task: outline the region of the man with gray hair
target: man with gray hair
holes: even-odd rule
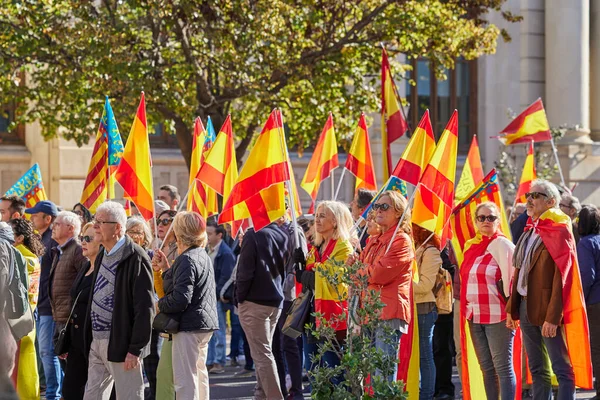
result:
[[[515,321],[520,320],[525,348],[533,381],[532,387],[534,399],[548,399],[552,398],[552,388],[550,370],[547,360],[548,356],[559,385],[557,399],[575,399],[575,374],[567,346],[563,314],[568,311],[564,293],[566,282],[573,282],[573,270],[577,265],[564,260],[575,260],[575,248],[573,236],[568,226],[570,220],[557,209],[561,198],[556,185],[544,180],[534,180],[526,196],[528,220],[525,230],[516,245],[512,261],[515,267],[511,295],[506,307],[507,315],[507,328],[516,329]],[[565,288],[567,291],[574,290],[574,286]],[[590,351],[584,349],[583,346],[576,351]],[[559,266],[557,260],[562,260]]]
[[[82,248],[78,238],[81,230],[81,219],[75,213],[68,211],[59,212],[53,224],[52,237],[57,243],[56,247],[52,248],[52,266],[50,270],[49,281],[49,295],[53,319],[55,323],[54,336],[55,342],[60,331],[66,324],[71,310],[72,304],[71,296],[70,292],[74,282],[77,277],[80,270],[84,268],[87,260],[82,253]]]
[[[90,299],[85,324],[86,345],[89,349],[88,381],[84,396],[86,400],[108,399],[114,384],[119,399],[144,399],[144,383],[140,361],[149,354],[152,324],[154,312],[153,277],[151,263],[147,253],[125,234],[127,218],[123,205],[112,201],[106,201],[98,207],[94,221],[95,232],[100,238],[102,246],[95,262]]]
[[[579,237],[576,220],[581,209],[581,205],[578,198],[568,193],[564,193],[560,200],[559,206],[560,210],[569,216],[573,222],[572,226],[575,239],[576,243],[580,242],[579,241]]]

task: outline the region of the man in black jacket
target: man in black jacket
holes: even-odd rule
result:
[[[114,382],[119,398],[130,399],[144,399],[144,384],[140,360],[149,354],[152,321],[154,316],[153,280],[151,263],[146,252],[125,235],[127,217],[124,208],[118,203],[110,201],[102,204],[98,207],[94,222],[95,233],[101,237],[102,246],[95,262],[93,280],[86,320],[86,344],[90,347],[89,356],[88,381],[84,399],[108,398]]]
[[[246,335],[256,367],[257,382],[254,395],[256,399],[267,399],[272,400],[283,399],[277,372],[277,368],[272,349],[272,340],[276,325],[280,315],[284,298],[282,285],[285,274],[284,268],[288,259],[291,255],[288,249],[288,236],[273,222],[256,233],[253,229],[249,229],[245,234],[240,253],[236,278],[236,297],[238,302],[239,318]]]

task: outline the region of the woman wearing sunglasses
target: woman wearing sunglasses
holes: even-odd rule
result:
[[[75,280],[71,290],[71,298],[74,305],[71,317],[68,346],[68,352],[59,357],[67,360],[64,378],[62,395],[65,400],[74,399],[82,399],[84,394],[87,381],[88,368],[87,355],[84,342],[84,325],[92,283],[95,259],[99,252],[100,244],[100,238],[96,237],[93,223],[88,223],[81,229],[81,238],[82,253],[89,261],[81,270]]]
[[[487,398],[507,400],[515,398],[516,382],[512,361],[514,331],[506,326],[506,304],[509,293],[510,280],[514,272],[512,262],[515,245],[500,232],[500,212],[495,203],[487,202],[477,206],[475,214],[477,232],[476,237],[468,241],[465,245],[464,260],[461,267],[461,343],[463,358],[466,354],[466,341],[464,333],[465,320],[468,321],[473,346],[482,371]],[[468,376],[468,363],[463,362],[463,377]]]
[[[384,322],[375,330],[375,346],[391,357],[396,358],[399,350],[399,341],[402,334],[407,333],[408,324],[412,316],[409,299],[412,270],[412,263],[414,255],[410,233],[410,212],[407,201],[398,191],[387,191],[382,193],[373,205],[374,219],[369,215],[367,226],[368,231],[371,236],[365,248],[360,255],[360,260],[365,266],[369,279],[368,289],[379,291],[381,300],[385,305],[382,311],[381,318]],[[395,380],[398,365],[396,364],[394,370],[385,372],[387,378],[390,382]],[[388,246],[403,214],[405,214],[400,227],[388,251]],[[386,339],[386,330],[394,333],[391,341]]]

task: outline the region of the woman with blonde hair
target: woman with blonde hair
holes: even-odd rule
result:
[[[209,341],[214,331],[219,329],[218,322],[215,279],[211,261],[204,248],[207,242],[206,221],[196,212],[181,212],[176,215],[173,221],[173,227],[179,255],[171,266],[167,257],[161,250],[157,250],[155,257],[157,266],[163,271],[163,280],[165,296],[158,301],[159,313],[165,313],[179,321],[178,332],[172,335],[172,358],[174,385],[177,398],[188,399],[209,399],[209,385],[208,372],[205,366]]]
[[[365,267],[365,272],[368,276],[369,289],[379,291],[381,300],[385,305],[382,311],[381,318],[384,322],[377,329],[375,333],[375,346],[391,357],[397,357],[399,349],[400,338],[403,333],[407,333],[407,329],[412,317],[409,298],[412,279],[412,263],[414,256],[412,245],[410,223],[410,212],[407,201],[398,191],[384,191],[372,206],[375,213],[373,223],[379,227],[380,235],[372,236],[359,258]],[[395,370],[386,377],[390,382],[395,380],[397,369],[397,364]],[[392,340],[388,340],[386,332],[392,332]],[[400,226],[392,242],[392,237],[399,223]]]
[[[321,313],[324,319],[331,324],[336,333],[339,342],[344,342],[346,335],[347,325],[345,319],[338,317],[347,311],[346,287],[342,284],[336,285],[331,284],[320,272],[320,268],[326,268],[333,274],[342,267],[331,262],[336,261],[344,263],[352,253],[353,249],[350,241],[353,222],[352,215],[345,204],[335,201],[322,201],[317,207],[315,214],[315,223],[314,246],[309,252],[305,260],[303,253],[298,251],[294,252],[294,258],[297,264],[305,267],[296,271],[296,280],[302,283],[303,291],[310,291],[314,293],[311,305],[311,315],[309,322],[316,323],[317,328],[320,323],[312,317],[313,312]],[[308,360],[318,352],[317,341],[310,333],[303,334],[305,356]],[[341,363],[338,357],[334,351],[326,351],[322,358],[321,363],[334,367]],[[328,293],[334,299],[326,300],[318,298],[323,293]],[[336,377],[333,383],[340,383],[341,377]],[[316,366],[311,364],[308,369],[312,370]]]

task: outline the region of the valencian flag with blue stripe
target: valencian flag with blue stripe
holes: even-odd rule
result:
[[[107,96],[105,100],[104,109],[99,125],[93,152],[88,170],[88,175],[85,182],[80,202],[94,214],[97,207],[108,198],[109,199],[113,198],[114,188],[114,181],[113,177],[114,171],[121,161],[124,149],[121,137],[111,105]]]
[[[24,200],[27,208],[32,208],[37,202],[48,199],[43,185],[41,171],[39,166],[36,162],[6,193],[6,195],[16,195]]]

